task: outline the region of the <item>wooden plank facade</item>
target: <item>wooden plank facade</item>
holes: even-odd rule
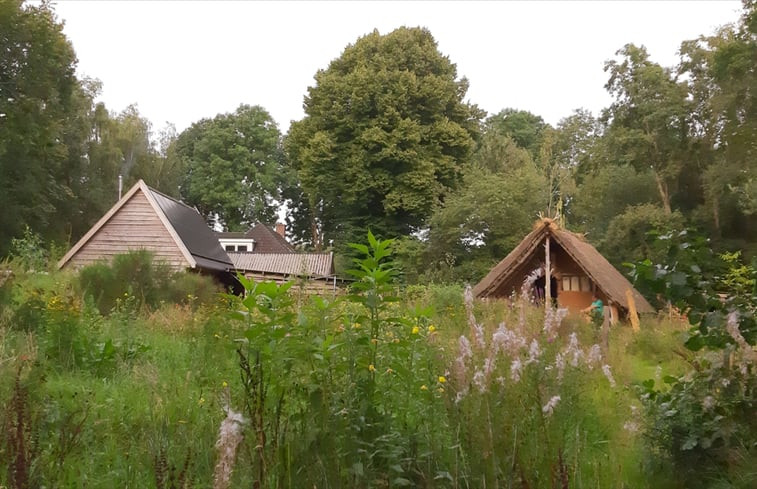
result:
[[[214,274],[224,283],[234,280],[230,272],[233,265],[202,217],[196,210],[170,197],[150,188],[141,179],[74,245],[58,263],[58,268],[70,267],[80,268],[98,261],[110,261],[116,255],[138,250],[145,250],[153,253],[155,260],[166,264],[175,270],[195,269]]]
[[[68,262],[73,268],[79,268],[103,260],[110,260],[116,255],[137,250],[146,250],[152,252],[156,260],[164,262],[176,270],[187,269],[190,265],[143,192],[139,188],[126,203],[84,243]]]

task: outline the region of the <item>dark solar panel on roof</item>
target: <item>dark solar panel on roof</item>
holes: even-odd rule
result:
[[[221,247],[219,242],[202,217],[196,210],[184,204],[153,189],[149,189],[154,199],[165,215],[188,250],[196,260],[198,265],[202,268],[214,270],[228,270],[233,268],[233,264],[226,253]]]

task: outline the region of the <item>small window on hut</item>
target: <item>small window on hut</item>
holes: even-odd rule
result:
[[[591,282],[589,278],[585,276],[571,275],[563,275],[562,280],[562,291],[585,292],[591,292]]]
[[[588,277],[584,276],[580,276],[580,290],[583,292],[590,292],[591,290],[591,283]]]
[[[233,245],[225,245],[225,251],[235,251],[235,246]]]

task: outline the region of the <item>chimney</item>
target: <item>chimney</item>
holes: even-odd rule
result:
[[[286,238],[286,231],[285,224],[278,222],[277,221],[275,228],[276,232],[283,237]]]

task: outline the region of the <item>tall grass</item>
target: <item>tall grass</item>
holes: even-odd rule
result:
[[[374,299],[358,290],[359,300],[312,298],[300,304],[287,300],[270,323],[261,308],[271,296],[259,293],[241,322],[229,317],[242,306],[223,299],[202,305],[164,304],[152,309],[112,311],[105,315],[80,296],[71,277],[34,275],[16,277],[8,307],[0,319],[0,487],[24,487],[11,460],[21,460],[32,487],[255,487],[569,487],[676,487],[668,467],[645,455],[639,434],[640,420],[632,385],[656,373],[658,364],[668,371],[686,363],[676,351],[678,330],[664,323],[645,324],[638,336],[622,325],[611,330],[609,351],[599,352],[597,330],[582,321],[529,304],[528,300],[480,302],[463,298],[462,288],[449,286],[415,287],[403,302],[392,300],[394,286],[374,291]],[[246,356],[266,349],[268,390],[261,404],[264,421],[256,429],[245,403],[249,400],[236,351],[245,338],[250,344]],[[20,449],[13,422],[22,412],[27,443]],[[36,307],[23,325],[12,320],[24,304]],[[261,478],[259,429],[265,434],[265,474]]]

